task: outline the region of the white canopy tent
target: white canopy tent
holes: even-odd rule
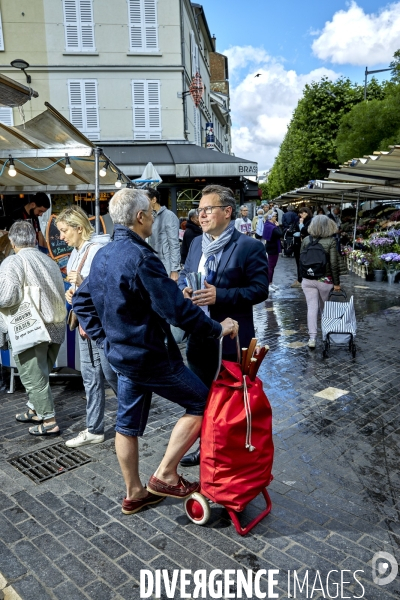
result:
[[[23,125],[12,127],[0,124],[0,193],[35,193],[39,191],[55,193],[95,192],[96,231],[100,232],[100,191],[114,191],[123,184],[131,185],[131,181],[104,153],[102,149],[96,146],[46,101],[46,110]]]

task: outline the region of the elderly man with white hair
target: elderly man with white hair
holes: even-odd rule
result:
[[[0,267],[0,309],[17,307],[21,304],[25,286],[33,286],[40,289],[40,302],[37,308],[47,330],[49,338],[49,342],[42,342],[31,347],[14,356],[20,378],[28,395],[27,412],[15,415],[18,422],[37,424],[28,430],[32,435],[41,436],[60,435],[60,430],[55,419],[55,410],[49,382],[49,375],[52,369],[65,336],[65,325],[66,311],[64,295],[64,286],[60,270],[56,263],[36,248],[36,233],[31,223],[27,221],[18,221],[10,227],[9,238],[15,253],[4,260]],[[7,326],[2,318],[0,324],[0,332],[7,333]]]
[[[172,280],[154,251],[145,241],[151,234],[153,222],[152,209],[148,195],[143,190],[125,189],[114,194],[109,206],[110,215],[115,224],[113,241],[99,250],[93,260],[89,276],[73,295],[73,307],[85,332],[98,343],[103,343],[106,357],[118,375],[118,403],[115,447],[126,486],[126,496],[121,507],[124,514],[134,514],[145,506],[158,503],[166,496],[185,499],[200,488],[198,482],[190,483],[177,474],[178,462],[199,436],[208,390],[201,380],[184,365],[179,349],[171,333],[170,324],[201,336],[219,338],[224,335],[237,336],[238,323],[227,317],[221,324],[209,318],[202,309],[184,297],[176,283]],[[165,456],[145,488],[139,477],[138,437],[143,435],[149,414],[152,391],[179,405],[187,411],[177,422],[172,432]]]

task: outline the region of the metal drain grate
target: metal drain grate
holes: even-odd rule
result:
[[[69,448],[63,443],[58,443],[34,452],[29,453],[16,458],[11,459],[7,461],[21,472],[29,477],[36,483],[40,483],[56,476],[85,464],[91,462],[91,458],[80,451],[73,448]]]

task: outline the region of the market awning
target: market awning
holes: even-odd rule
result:
[[[400,145],[391,146],[389,152],[377,151],[370,155],[365,156],[361,158],[355,158],[347,162],[338,169],[330,169],[329,178],[338,181],[345,181],[362,184],[363,183],[378,186],[383,186],[398,187],[400,195]]]
[[[364,185],[356,185],[353,183],[325,180],[316,180],[306,186],[296,189],[281,195],[275,200],[280,202],[287,201],[311,200],[318,201],[332,201],[338,203],[347,203],[356,201],[359,196],[362,200],[385,201],[400,201],[400,187],[390,186]]]
[[[99,191],[116,191],[115,182],[119,178],[121,183],[130,183],[130,179],[100,150],[49,104],[45,102],[46,110],[23,125],[12,127],[0,124],[0,193],[33,193],[39,191],[55,193],[66,193],[94,191],[96,175],[95,161],[95,150],[99,155],[99,168],[107,167],[105,176],[100,178]],[[8,173],[12,159],[16,172],[14,178]],[[72,174],[67,174],[65,170],[67,158],[72,168]]]
[[[104,145],[104,149],[114,162],[120,166],[131,177],[139,177],[148,162],[152,162],[161,177],[173,174],[176,178],[211,177],[241,177],[257,176],[258,170],[258,164],[248,160],[204,148],[191,143],[154,143],[146,144]]]
[[[31,88],[0,74],[0,105],[8,107],[18,107],[23,105],[33,97],[38,98],[38,93]]]

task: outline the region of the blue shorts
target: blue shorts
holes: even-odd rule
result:
[[[118,377],[118,403],[117,418],[115,430],[123,435],[134,436],[142,436],[147,423],[151,402],[152,392],[156,393],[162,397],[180,405],[186,409],[186,414],[198,416],[203,415],[208,393],[208,389],[197,376],[188,369],[185,365],[181,363],[168,369],[164,369],[162,373],[157,371],[157,367],[153,370],[156,372],[147,378],[133,380],[117,371]]]

